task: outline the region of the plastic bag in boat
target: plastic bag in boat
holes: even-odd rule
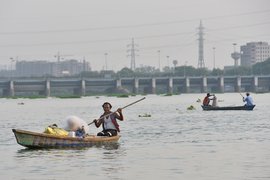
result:
[[[62,136],[68,136],[68,131],[65,130],[61,128],[59,128],[56,126],[49,126],[45,129],[44,133],[53,135]]]

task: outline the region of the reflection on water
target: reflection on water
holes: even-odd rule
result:
[[[119,123],[121,127],[121,137],[117,143],[103,144],[85,148],[57,149],[28,149],[17,144],[11,129],[15,128],[42,132],[48,124],[56,123],[60,125],[62,120],[69,115],[77,115],[83,119],[95,119],[101,112],[100,105],[106,101],[112,102],[114,108],[121,107],[141,97],[120,98],[110,97],[102,97],[98,99],[90,97],[78,99],[57,99],[27,100],[24,106],[16,106],[19,100],[9,99],[1,99],[3,102],[0,111],[2,119],[0,123],[0,150],[1,156],[0,171],[2,179],[106,179],[187,179],[191,180],[204,179],[270,179],[270,138],[269,105],[270,94],[252,95],[257,105],[254,111],[205,112],[201,110],[200,103],[196,103],[197,98],[203,98],[203,94],[165,97],[161,96],[147,96],[146,100],[124,110],[125,121]],[[237,94],[219,94],[219,98],[225,100],[220,105],[226,105],[242,103]],[[139,118],[138,114],[150,113],[152,118]],[[90,125],[90,133],[95,134],[101,130]],[[189,112],[185,108],[192,105],[197,109]]]
[[[110,142],[112,143],[98,144],[91,147],[83,147],[63,148],[48,149],[42,148],[25,148],[17,150],[17,157],[34,157],[39,156],[52,154],[53,155],[59,156],[68,154],[70,157],[75,156],[81,156],[79,155],[83,153],[81,152],[87,151],[91,148],[95,148],[96,149],[104,152],[104,154],[111,155],[109,154],[116,155],[121,151],[116,151],[119,149],[120,145],[118,142]]]

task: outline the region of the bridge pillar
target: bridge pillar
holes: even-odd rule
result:
[[[201,91],[202,93],[206,93],[207,91],[207,78],[204,76],[202,79],[202,84]]]
[[[9,96],[13,97],[15,94],[14,83],[15,82],[11,80],[10,82],[9,89]]]
[[[134,88],[133,92],[136,94],[138,94],[139,86],[139,80],[140,79],[136,78],[134,80],[134,86],[133,90]]]
[[[220,93],[224,93],[224,77],[222,76],[220,76],[219,81],[219,89]]]
[[[187,76],[185,79],[185,85],[186,89],[185,87],[185,92],[188,93],[190,92],[190,80]]]
[[[241,78],[239,75],[236,79],[236,83],[235,90],[236,92],[240,92],[241,90]]]
[[[46,80],[45,91],[45,96],[50,97],[50,80]]]
[[[171,76],[168,80],[168,92],[169,94],[173,94],[173,79]]]
[[[156,80],[157,79],[153,78],[151,80],[152,84],[151,82],[152,86],[151,87],[151,92],[152,94],[156,94]]]
[[[82,79],[81,82],[81,96],[85,96],[86,93],[85,80]]]
[[[258,86],[258,76],[254,76],[253,79],[254,77],[253,82],[253,92],[257,92]]]

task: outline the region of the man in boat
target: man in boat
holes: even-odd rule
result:
[[[253,100],[249,93],[247,91],[246,96],[247,97],[243,97],[243,102],[246,102],[245,106],[253,106],[254,104],[253,105]]]
[[[209,97],[214,96],[209,94],[211,93],[207,93],[207,94],[203,101],[203,105],[206,106],[212,106],[209,104],[211,99],[212,101],[213,99]]]
[[[105,102],[102,106],[104,111],[99,120],[96,120],[95,118],[94,122],[97,128],[102,124],[103,130],[96,135],[99,136],[107,136],[111,137],[112,136],[116,136],[118,132],[120,132],[119,126],[116,119],[123,121],[124,119],[121,108],[117,109],[116,113],[111,111],[112,106],[109,102]]]

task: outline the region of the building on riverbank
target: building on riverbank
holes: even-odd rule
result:
[[[85,61],[81,62],[77,60],[73,59],[69,59],[71,60],[65,60],[58,62],[51,62],[46,60],[24,61],[16,61],[15,68],[13,69],[5,70],[1,70],[0,74],[2,78],[3,77],[47,77],[52,76],[54,77],[71,76],[77,75],[85,71],[90,71],[91,69],[89,62]]]
[[[270,57],[270,45],[266,42],[250,42],[245,45],[241,46],[241,65],[244,66],[251,66],[259,62],[263,62],[264,61]]]

